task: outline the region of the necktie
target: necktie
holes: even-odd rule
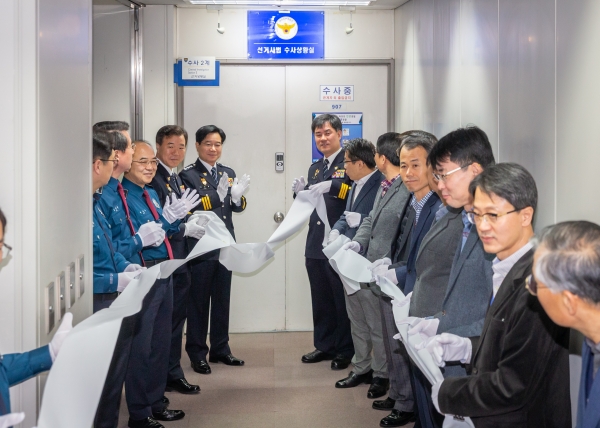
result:
[[[143,194],[144,199],[152,214],[155,220],[159,220],[159,216],[153,203],[147,191],[147,190],[144,189]],[[169,259],[173,259],[173,255],[171,246],[168,238],[166,236],[164,242],[164,243],[166,247]]]
[[[172,190],[179,196],[181,193],[180,184],[178,176],[176,173],[172,173],[171,176],[171,180],[173,185]]]
[[[213,167],[211,170],[211,175],[213,179],[215,182],[216,184],[217,182],[217,172],[216,167]]]
[[[121,183],[118,183],[117,188],[117,190],[120,196],[126,215],[126,219],[132,236],[135,236],[136,233],[130,217],[130,214],[123,188]],[[138,253],[140,257],[142,266],[145,266],[145,264],[142,253],[140,250]]]
[[[329,166],[329,160],[326,158],[325,158],[323,163],[324,163],[325,170],[328,170]]]

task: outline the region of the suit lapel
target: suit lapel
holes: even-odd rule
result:
[[[352,208],[356,207],[364,197],[377,182],[378,176],[377,172],[375,172],[364,185],[356,197],[355,201],[352,204]],[[353,193],[355,189],[356,186],[353,186],[353,191],[350,197],[353,197]]]
[[[344,157],[344,150],[342,149],[330,164],[328,169],[327,170],[323,172],[323,181],[328,180],[337,169],[339,169],[339,165],[338,164],[343,161]]]
[[[373,222],[373,227],[381,212],[385,206],[393,197],[400,189],[403,183],[399,176],[394,182],[380,201],[377,207],[378,208],[374,215]]]
[[[419,219],[416,225],[414,233],[411,236],[415,238],[419,236],[424,226],[428,221],[428,219],[434,215],[433,210],[433,206],[434,208],[438,202],[439,204],[439,199],[436,194],[432,194],[429,198],[423,208],[419,217]]]
[[[444,230],[448,227],[450,220],[454,219],[458,215],[450,210],[448,213],[438,220],[435,225],[435,229],[430,229],[430,231],[426,234],[421,243],[420,249],[425,247],[429,241],[430,241],[438,235]],[[436,214],[432,213],[434,215]]]
[[[457,251],[452,268],[449,280],[449,282],[445,297],[445,299],[449,296],[453,289],[456,284],[456,280],[466,260],[472,251],[479,241],[479,237],[476,230],[473,225],[466,242],[461,252],[460,247],[462,241],[459,241],[459,245],[456,250]]]
[[[503,307],[507,300],[512,294],[516,287],[523,286],[524,279],[530,272],[533,259],[534,250],[532,249],[520,258],[507,274],[502,283],[491,306],[487,311],[477,348],[473,354],[471,361],[474,361],[481,348],[482,343],[491,321],[496,313]],[[492,296],[490,294],[490,301]]]
[[[212,177],[211,173],[206,168],[202,162],[198,159],[197,158],[196,164],[196,168],[200,171],[201,175],[201,177],[205,178],[208,183],[213,187],[216,189],[217,188],[217,184]],[[218,167],[217,170],[218,172]]]

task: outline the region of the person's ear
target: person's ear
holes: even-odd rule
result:
[[[562,299],[562,303],[566,311],[571,317],[575,317],[578,311],[578,307],[580,303],[579,297],[566,290],[561,292]]]
[[[479,163],[475,162],[471,165],[471,169],[472,171],[474,176],[476,176],[482,173],[483,172],[483,168],[482,167]]]
[[[531,225],[533,220],[534,212],[533,208],[531,207],[526,207],[519,211],[521,216],[522,227],[526,227]]]
[[[100,159],[96,159],[93,163],[93,172],[96,174],[100,174],[101,170],[101,165],[102,161]]]

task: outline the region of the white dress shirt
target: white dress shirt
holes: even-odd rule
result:
[[[330,166],[331,168],[332,163],[336,157],[340,152],[342,150],[341,146],[335,153],[327,157],[325,157],[323,158],[328,160],[327,168],[328,170]]]
[[[357,196],[358,195],[365,184],[370,178],[377,170],[375,169],[369,174],[362,178],[358,180],[354,181],[355,186],[353,192],[353,197],[352,202],[354,202]]]
[[[493,261],[492,270],[493,268],[493,297],[494,299],[502,283],[506,276],[519,259],[532,248],[532,244],[528,242],[528,243],[507,258],[501,261],[496,257]]]

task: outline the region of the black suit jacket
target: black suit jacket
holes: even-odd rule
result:
[[[504,280],[493,302],[486,315],[481,336],[473,339],[472,367],[470,376],[458,378],[451,377],[444,379],[439,392],[439,405],[443,413],[472,417],[475,427],[493,427],[562,428],[571,426],[571,414],[568,347],[569,343],[569,330],[553,323],[546,314],[535,296],[530,295],[524,285],[526,277],[531,274],[533,259],[533,250],[529,250],[513,267]]]
[[[150,185],[156,192],[159,197],[161,205],[164,206],[167,196],[174,193],[178,199],[183,193],[179,185],[172,183],[173,180],[170,173],[160,162],[158,165],[157,171]],[[188,253],[187,241],[184,236],[185,228],[185,224],[183,221],[180,225],[180,232],[168,237],[172,248],[174,257],[177,259],[183,259],[187,257]],[[187,264],[179,268],[175,273],[183,273],[187,268]],[[183,187],[183,182],[179,184]]]
[[[235,238],[234,228],[232,218],[232,212],[242,212],[246,207],[246,198],[242,196],[240,206],[235,205],[231,200],[231,188],[233,180],[236,176],[234,170],[227,166],[217,163],[217,168],[218,180],[226,172],[229,178],[230,184],[227,195],[222,203],[217,192],[218,183],[214,181],[210,173],[198,158],[195,163],[187,166],[179,175],[183,182],[186,188],[192,188],[197,190],[201,198],[200,204],[195,207],[192,211],[212,211],[223,221],[231,235]],[[201,259],[205,260],[210,259],[218,259],[219,250],[215,250],[202,256]],[[191,237],[188,244],[190,249],[198,242]]]
[[[332,180],[332,185],[330,191],[324,194],[324,198],[326,206],[328,219],[330,227],[333,227],[335,223],[342,215],[346,206],[346,200],[350,192],[352,182],[345,173],[344,158],[344,150],[342,149],[331,163],[326,171],[324,165],[323,158],[313,163],[310,167],[308,172],[306,190],[311,185],[325,181]],[[326,256],[322,253],[325,229],[315,209],[311,215],[309,223],[309,229],[306,242],[305,253],[305,257],[317,259],[326,259]]]

